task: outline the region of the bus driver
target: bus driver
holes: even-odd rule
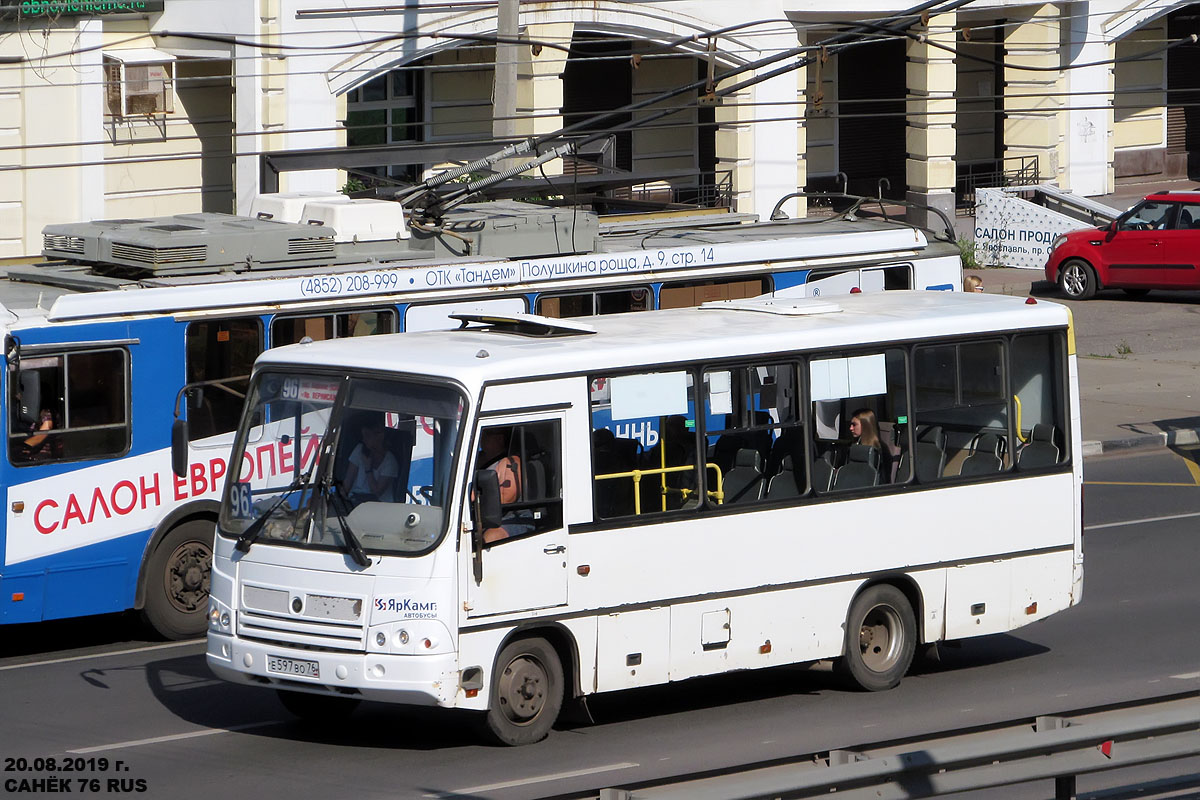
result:
[[[479,454],[477,461],[478,467],[496,472],[500,489],[500,500],[502,509],[521,500],[521,460],[519,456],[508,453],[512,430],[508,428],[494,427],[485,429],[481,434]],[[484,543],[491,543],[514,536],[524,535],[535,529],[534,517],[529,509],[505,509],[502,514],[500,527],[486,529],[484,533]]]

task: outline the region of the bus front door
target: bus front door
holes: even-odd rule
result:
[[[468,616],[476,617],[560,606],[567,603],[567,533],[563,520],[562,481],[561,418],[532,419],[526,418],[509,420],[490,420],[480,429],[475,470],[494,469],[501,487],[502,526],[484,531],[482,551],[471,553],[472,568],[468,570]]]

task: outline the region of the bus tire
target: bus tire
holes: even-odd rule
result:
[[[335,722],[344,720],[350,716],[361,702],[357,698],[301,692],[279,689],[277,693],[278,699],[287,711],[305,722]]]
[[[888,584],[877,584],[860,593],[851,605],[847,618],[845,648],[842,663],[843,669],[858,686],[867,691],[882,691],[895,687],[908,671],[913,659],[916,642],[916,623],[910,603],[900,589]]]
[[[176,640],[200,636],[206,632],[214,531],[212,520],[194,519],[176,526],[166,534],[150,556],[145,573],[143,616],[149,625],[165,639]]]
[[[562,665],[557,653],[548,642],[540,638],[524,638],[511,642],[503,648],[496,661],[487,712],[484,719],[485,732],[499,744],[510,746],[531,744],[546,738],[557,719],[564,700],[564,677]]]
[[[1067,261],[1060,267],[1058,285],[1063,294],[1070,299],[1077,300],[1092,299],[1099,287],[1099,282],[1094,270],[1085,260],[1075,258]]]

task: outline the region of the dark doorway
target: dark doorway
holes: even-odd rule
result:
[[[1188,43],[1167,51],[1167,150],[1166,171],[1168,175],[1184,175],[1192,179],[1200,179],[1200,44]],[[1200,30],[1200,5],[1192,5],[1169,14],[1167,23],[1168,39],[1175,42]]]
[[[564,123],[569,126],[586,119],[600,112],[623,107],[632,101],[632,77],[629,43],[580,34],[572,42],[570,56],[563,74],[564,105],[563,110]],[[632,170],[632,138],[629,130],[616,133],[614,167],[627,171]],[[622,114],[583,125],[583,131],[601,131],[629,121],[631,114]]]
[[[887,178],[891,186],[884,196],[903,199],[907,188],[905,171],[906,149],[906,39],[882,41],[851,49],[839,55],[838,78],[838,168],[848,176],[848,192],[873,196],[878,191],[879,178]]]

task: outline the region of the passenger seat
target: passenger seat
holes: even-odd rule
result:
[[[832,486],[833,490],[842,490],[871,487],[879,484],[879,452],[875,447],[861,444],[854,444],[849,447],[848,462],[836,470]]]
[[[1060,450],[1055,442],[1056,436],[1055,426],[1043,423],[1034,425],[1030,435],[1030,440],[1021,448],[1018,458],[1018,468],[1027,469],[1051,466],[1058,463],[1060,458]]]
[[[979,433],[972,441],[970,448],[970,454],[963,462],[960,471],[960,476],[972,476],[989,474],[1002,471],[1003,467],[1003,455],[1005,451],[1005,438],[992,433]]]
[[[751,502],[762,499],[764,490],[761,466],[761,455],[757,450],[744,448],[737,451],[733,467],[725,476],[723,486],[725,504]]]
[[[797,480],[797,475],[794,469],[793,457],[789,454],[782,457],[780,472],[770,477],[765,499],[776,500],[798,497],[804,492]]]

